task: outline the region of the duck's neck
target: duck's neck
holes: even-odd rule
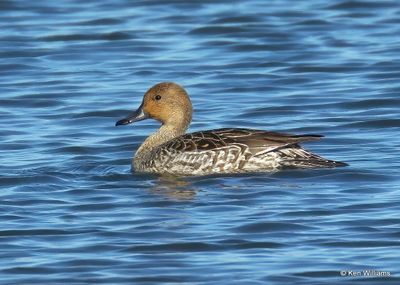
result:
[[[136,153],[136,156],[140,156],[152,151],[160,145],[175,138],[184,134],[187,128],[188,127],[180,128],[176,128],[175,126],[167,125],[163,124],[158,131],[148,137],[139,148]]]

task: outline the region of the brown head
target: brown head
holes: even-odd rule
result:
[[[184,132],[190,124],[192,116],[192,105],[189,96],[183,88],[177,84],[172,82],[163,82],[155,85],[148,90],[144,95],[142,103],[136,111],[126,118],[119,120],[116,124],[116,126],[120,125],[124,125],[149,118],[152,118],[159,121],[163,124],[183,131]]]

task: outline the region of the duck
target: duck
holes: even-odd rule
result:
[[[259,172],[274,172],[285,169],[301,169],[330,168],[347,166],[347,163],[326,159],[301,147],[300,143],[315,141],[320,139],[324,136],[311,134],[298,135],[243,128],[224,128],[186,133],[192,119],[193,107],[188,94],[183,87],[173,82],[161,82],[150,88],[144,95],[140,106],[132,113],[126,117],[116,122],[116,126],[125,125],[151,118],[160,122],[161,126],[156,132],[147,137],[137,150],[132,160],[132,171],[143,173],[166,174],[181,176],[196,176],[218,174],[225,174]]]

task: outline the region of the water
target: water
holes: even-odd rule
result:
[[[0,181],[1,189],[0,284],[336,284],[340,283],[375,284],[400,284],[399,150],[400,34],[400,1],[337,0],[329,1],[118,1],[21,1],[0,1],[0,89]],[[313,133],[326,135],[323,141],[308,144],[307,148],[328,158],[345,161],[351,167],[328,170],[291,171],[269,174],[188,178],[180,180],[130,173],[130,157],[146,136],[159,126],[155,121],[145,121],[132,126],[116,128],[114,123],[139,105],[143,93],[155,83],[168,80],[182,84],[190,93],[195,110],[191,131],[225,127],[244,127],[296,133]],[[390,272],[390,277],[347,276],[368,269]],[[345,270],[346,277],[340,277],[340,270]]]

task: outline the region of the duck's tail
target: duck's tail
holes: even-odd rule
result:
[[[279,152],[282,154],[281,159],[282,159],[280,164],[284,168],[299,168],[303,169],[318,168],[329,168],[349,166],[347,163],[326,159],[322,157],[312,153],[298,146],[293,146],[295,147],[290,147],[282,149]]]

